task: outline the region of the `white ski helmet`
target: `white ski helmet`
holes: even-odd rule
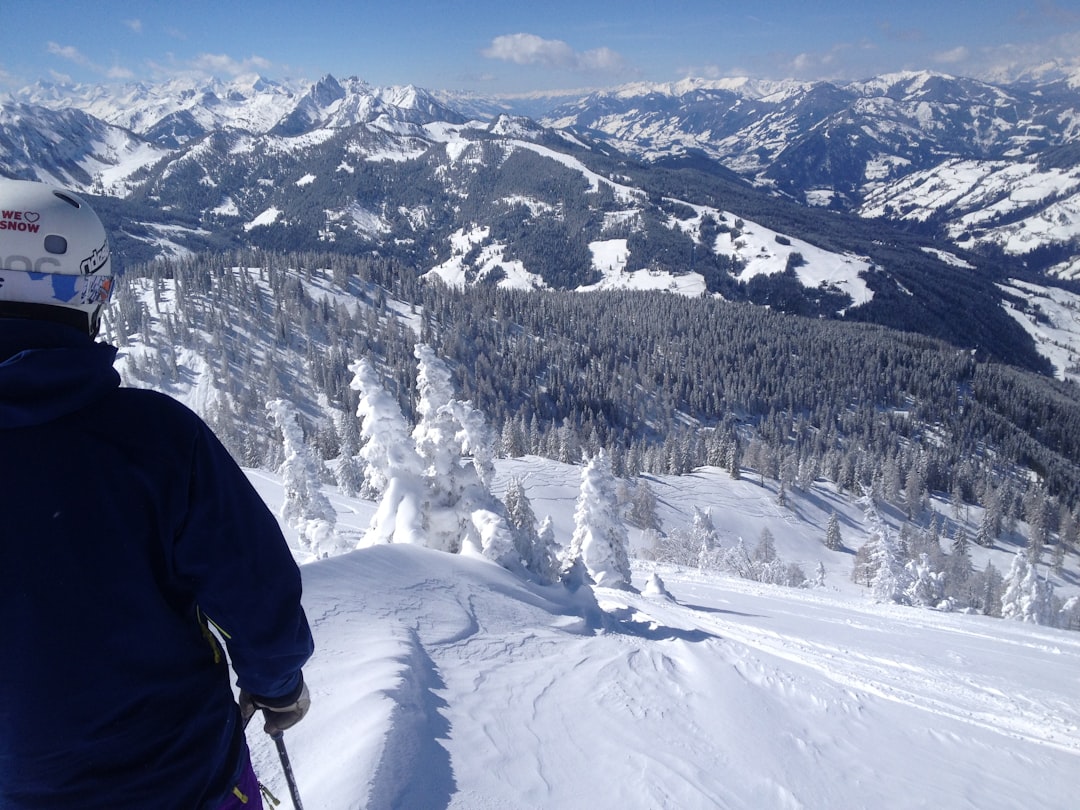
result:
[[[109,246],[104,226],[88,204],[73,193],[38,182],[0,178],[0,317],[25,317],[60,320],[96,335],[102,308],[110,296],[113,280]]]

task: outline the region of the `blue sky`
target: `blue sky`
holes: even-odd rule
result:
[[[271,78],[360,77],[376,85],[415,84],[423,87],[499,93],[610,86],[636,80],[671,81],[690,75],[711,78],[744,75],[761,78],[856,79],[898,70],[925,69],[981,78],[1007,78],[1021,69],[1055,61],[1080,71],[1080,0],[861,0],[782,0],[756,3],[721,0],[462,0],[413,0],[306,2],[227,0],[124,1],[0,0],[0,89],[14,89],[41,79],[86,82],[159,80],[181,75],[215,75],[222,79],[255,71]]]

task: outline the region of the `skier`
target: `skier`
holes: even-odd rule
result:
[[[0,670],[0,807],[12,810],[34,808],[219,810],[262,807],[244,736],[245,720],[262,708],[267,733],[290,727],[303,717],[310,703],[301,670],[313,651],[311,634],[300,603],[301,579],[275,519],[207,426],[186,407],[155,391],[121,388],[112,364],[117,350],[94,339],[113,282],[108,242],[100,219],[80,197],[38,182],[0,180],[0,635],[6,658]],[[238,708],[217,636],[224,639],[241,692]]]

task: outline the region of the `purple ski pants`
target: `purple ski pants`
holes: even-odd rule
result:
[[[241,772],[239,780],[232,793],[219,808],[219,810],[263,810],[262,798],[259,783],[253,769],[249,756],[245,756],[245,763]]]

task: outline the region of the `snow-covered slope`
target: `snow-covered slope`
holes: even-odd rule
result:
[[[1080,234],[1080,168],[1041,168],[1037,162],[960,160],[956,159],[878,186],[867,194],[859,213],[869,217],[889,216],[922,222],[936,215],[949,217],[949,237],[966,248],[983,245],[994,245],[1011,254],[1022,255],[1046,244],[1066,243]],[[1062,273],[1075,274],[1075,269],[1068,266]]]
[[[774,588],[692,571],[635,564],[637,592],[532,586],[490,562],[408,546],[379,546],[304,565],[305,600],[318,648],[306,671],[314,699],[310,716],[285,735],[301,794],[308,810],[415,808],[718,808],[946,807],[984,810],[1071,806],[1080,757],[1080,708],[1074,698],[1080,636],[1018,623],[875,604],[828,577],[825,588],[800,590]],[[714,504],[716,524],[755,525],[762,501],[719,485],[723,472],[696,479],[663,481],[667,520],[690,503]],[[536,511],[569,514],[576,480],[575,469],[526,458],[500,472],[525,476]],[[287,795],[275,751],[261,732],[251,730],[257,770],[278,796]],[[362,527],[374,505],[337,498],[341,526]],[[255,483],[273,505],[282,499],[279,481],[260,473]],[[653,572],[661,574],[670,598],[645,585]]]
[[[1080,295],[1064,289],[1044,286],[1018,280],[1012,280],[999,286],[1011,297],[1004,306],[1010,315],[1033,337],[1040,353],[1053,364],[1055,374],[1058,378],[1080,382]]]
[[[75,109],[55,110],[27,104],[0,104],[0,155],[5,174],[98,193],[124,194],[127,190],[122,181],[133,172],[162,158],[167,153],[124,130]]]

